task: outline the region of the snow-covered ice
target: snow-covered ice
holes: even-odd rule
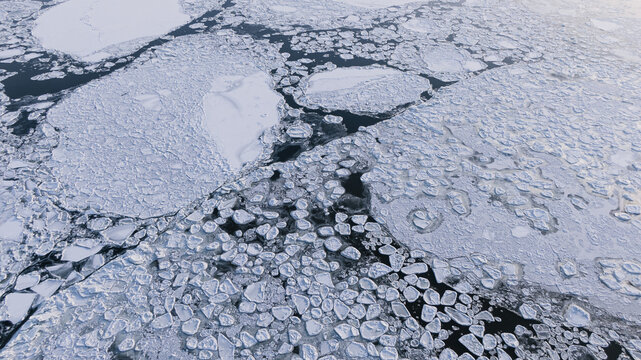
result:
[[[263,147],[260,141],[260,136],[268,129],[279,122],[279,103],[283,100],[272,88],[272,79],[266,74],[260,71],[246,76],[225,76],[215,79],[210,90],[204,97],[205,127],[218,146],[221,152],[235,170],[240,169],[244,163],[253,161],[262,153]]]
[[[431,75],[447,81],[456,80],[466,76],[467,74],[484,70],[487,66],[484,62],[471,56],[470,52],[464,48],[461,48],[449,43],[421,43],[417,46],[407,43],[397,47],[392,58],[402,63],[409,64],[409,67],[416,70],[425,72]]]
[[[63,52],[87,61],[96,61],[123,52],[119,51],[113,52],[110,47],[131,42],[138,44],[162,35],[174,28],[189,21],[190,17],[184,13],[178,0],[69,0],[45,10],[38,18],[33,33],[45,48]]]
[[[641,298],[641,251],[636,241],[641,224],[641,138],[638,58],[641,12],[618,0],[581,2],[470,0],[465,2],[260,0],[196,0],[126,3],[127,7],[165,6],[141,17],[139,30],[112,27],[135,14],[95,13],[115,3],[0,2],[0,130],[0,308],[1,358],[271,358],[334,359],[354,357],[455,359],[492,358],[641,358],[639,302]],[[87,55],[58,56],[33,43],[49,13],[61,8],[88,13],[87,37],[103,35]],[[162,35],[210,10],[174,36]],[[159,44],[127,56],[152,38]],[[113,56],[107,63],[84,63]]]
[[[308,79],[309,84],[306,92],[309,96],[318,93],[343,90],[352,88],[362,84],[379,80],[387,76],[402,74],[396,70],[388,68],[357,68],[353,69],[345,68],[338,68],[331,71],[315,74]]]
[[[410,3],[420,2],[420,0],[337,0],[347,4],[356,6],[361,7],[375,9],[385,8],[389,7],[402,5]]]
[[[49,112],[48,121],[61,129],[61,143],[55,150],[50,164],[68,188],[67,205],[75,207],[96,207],[108,212],[141,217],[157,216],[177,209],[207,192],[214,190],[239,169],[244,161],[253,161],[264,151],[259,138],[263,131],[278,121],[279,98],[270,88],[269,79],[252,59],[252,52],[224,50],[225,38],[217,40],[208,35],[180,39],[158,50],[156,58],[140,62],[131,67],[80,88]],[[251,90],[256,96],[240,98],[239,91],[246,93]]]
[[[430,81],[417,75],[407,74],[391,68],[372,67],[368,68],[354,67],[356,68],[340,68],[314,74],[304,81],[303,94],[296,100],[305,106],[322,108],[332,110],[342,109],[357,113],[381,113],[390,111],[399,106],[418,101],[422,93],[431,90]]]
[[[22,222],[14,217],[4,217],[4,219],[0,219],[0,239],[3,241],[19,241],[21,235],[23,231],[23,226]]]

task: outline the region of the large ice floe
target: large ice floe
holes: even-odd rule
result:
[[[464,86],[454,85],[437,94],[430,104],[414,107],[373,132],[384,145],[377,155],[377,164],[364,178],[374,186],[373,209],[400,241],[409,246],[478,266],[480,271],[476,275],[485,287],[495,288],[497,279],[512,276],[563,292],[582,295],[594,304],[635,321],[641,320],[638,310],[641,293],[634,271],[609,282],[613,277],[602,272],[602,258],[638,259],[641,249],[634,245],[641,225],[636,214],[640,185],[638,173],[632,166],[639,160],[634,139],[641,135],[638,129],[627,126],[635,121],[635,108],[618,99],[635,99],[637,78],[621,81],[613,88],[604,68],[596,67],[603,78],[598,84],[590,80],[576,79],[570,84],[552,75],[553,71],[563,69],[560,63],[543,66],[514,67],[506,71],[493,71],[466,82]],[[402,165],[416,162],[427,165],[421,171]],[[506,115],[514,121],[508,124],[503,120]],[[602,127],[616,118],[618,123]],[[443,119],[438,124],[428,119]],[[379,146],[371,139],[371,147]],[[572,104],[582,103],[581,109]],[[557,94],[564,94],[561,102]]]
[[[251,51],[232,49],[225,36],[204,36],[183,38],[156,50],[152,57],[78,89],[48,113],[48,122],[59,128],[62,136],[49,164],[66,188],[67,198],[63,201],[65,205],[74,208],[92,207],[107,212],[140,217],[156,216],[176,210],[202,195],[215,189],[239,171],[243,163],[256,160],[264,150],[260,138],[264,131],[278,122],[280,97],[272,89],[271,81]],[[264,49],[263,62],[269,63],[269,48]]]
[[[418,46],[411,44],[402,44],[397,48],[395,54],[391,57],[395,60],[407,64],[411,64],[410,67],[429,73],[445,81],[456,80],[469,73],[477,72],[486,68],[486,64],[480,60],[473,58],[467,50],[459,48],[449,43],[443,43],[429,44],[423,43]]]
[[[361,0],[339,0],[337,1],[356,6],[374,9],[384,8],[412,3],[416,2],[420,2],[420,0]]]
[[[298,102],[307,107],[320,107],[330,110],[342,109],[355,113],[381,113],[388,112],[399,106],[411,103],[419,100],[422,93],[431,90],[429,80],[416,75],[406,73],[390,68],[340,68],[314,74],[303,81],[301,97],[296,98]]]

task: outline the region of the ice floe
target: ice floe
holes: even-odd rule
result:
[[[77,207],[93,206],[109,212],[142,217],[156,216],[179,208],[201,195],[218,187],[246,162],[256,159],[263,150],[259,138],[263,131],[278,121],[279,98],[270,88],[269,79],[252,59],[252,52],[225,50],[225,40],[215,40],[207,36],[182,39],[157,50],[158,56],[80,88],[49,112],[48,121],[61,129],[61,142],[54,152],[50,165],[68,187],[67,205]],[[238,91],[252,91],[254,96],[240,99]]]
[[[341,109],[356,113],[381,113],[390,111],[399,106],[414,102],[420,99],[420,95],[424,92],[428,92],[431,88],[428,80],[417,75],[407,74],[394,69],[374,67],[370,68],[340,68],[314,74],[304,81],[302,96],[296,100],[307,107],[319,107],[331,110]]]
[[[389,7],[402,5],[416,2],[420,2],[420,0],[337,0],[350,5],[367,8],[376,9],[385,8]]]
[[[179,0],[112,0],[108,1],[100,0],[69,0],[45,10],[37,20],[33,33],[40,41],[45,48],[60,51],[88,61],[97,61],[115,54],[107,48],[117,45],[133,41],[139,44],[151,38],[157,37],[180,25],[189,21],[190,17],[182,11]]]
[[[395,60],[406,63],[411,64],[413,68],[419,69],[433,76],[446,80],[455,80],[464,76],[469,73],[477,72],[486,68],[486,64],[479,60],[472,57],[470,53],[466,50],[447,43],[433,44],[429,44],[421,43],[417,48],[411,44],[403,44],[399,46],[393,56]]]
[[[601,285],[594,259],[598,253],[613,257],[641,256],[638,247],[628,246],[639,230],[638,216],[626,211],[625,203],[637,204],[639,185],[638,171],[622,170],[608,155],[636,145],[632,137],[639,132],[624,124],[635,123],[630,107],[616,99],[635,99],[633,79],[614,89],[605,78],[597,87],[608,92],[592,92],[587,84],[574,88],[548,74],[553,67],[533,65],[525,68],[491,72],[467,81],[464,90],[457,84],[439,92],[429,104],[416,107],[392,119],[396,124],[380,124],[375,132],[378,142],[390,145],[389,162],[377,154],[378,163],[364,178],[374,185],[373,207],[395,235],[410,245],[451,258],[481,253],[487,259],[523,264],[523,271],[509,271],[517,277],[542,284],[556,284],[555,288],[563,292],[578,293],[589,298],[591,303],[631,318],[638,318],[636,297],[627,299]],[[427,205],[444,217],[436,228],[426,233],[413,218],[416,209]],[[571,257],[590,270],[580,276],[559,276],[555,252]],[[434,167],[423,172],[398,173],[399,162],[421,161]],[[520,125],[513,127],[500,123],[498,113],[507,114],[513,119],[525,119]],[[507,280],[511,275],[486,267],[484,277]],[[565,200],[554,194],[563,189],[565,194],[575,194],[591,204],[587,209],[571,195]],[[582,103],[581,108],[553,99],[558,92],[575,99],[572,104]],[[452,203],[450,185],[462,189],[459,206]],[[606,132],[600,130],[603,122],[615,117],[621,120]],[[406,135],[415,131],[409,123],[424,124],[419,126],[421,135],[410,140]],[[430,122],[435,116],[447,118],[441,126]],[[501,92],[501,105],[489,110],[486,104],[495,103]],[[624,284],[634,293],[626,281],[611,285],[618,291]],[[575,126],[578,116],[582,118],[581,135]],[[471,163],[451,162],[454,158],[470,159]],[[468,172],[475,180],[471,182],[460,175]],[[408,141],[406,146],[397,147],[402,136]],[[388,142],[380,135],[396,133]],[[538,173],[527,170],[531,166],[542,170]],[[487,280],[486,286],[493,287],[493,281]],[[602,280],[607,283],[609,276],[603,275]],[[591,148],[599,147],[598,156]],[[520,159],[517,164],[507,158]]]
[[[243,163],[254,161],[261,154],[263,147],[259,139],[265,131],[279,122],[279,104],[283,99],[273,91],[272,79],[263,72],[257,72],[253,74],[242,76],[237,75],[225,76],[215,79],[210,90],[204,97],[205,127],[215,141],[233,169],[237,170],[241,168]]]

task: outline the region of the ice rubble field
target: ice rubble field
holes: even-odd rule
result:
[[[0,2],[0,165],[0,358],[299,359],[641,359],[641,44],[641,6],[631,1],[515,1],[471,0],[462,2],[257,0],[67,1]]]

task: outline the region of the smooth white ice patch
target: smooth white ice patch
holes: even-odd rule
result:
[[[464,50],[459,49],[455,46],[450,44],[440,44],[438,45],[424,48],[421,52],[421,57],[430,71],[440,73],[448,73],[471,72],[481,70],[486,67],[483,63],[471,57],[469,53]]]
[[[340,109],[358,113],[380,113],[392,110],[397,106],[417,101],[420,97],[421,93],[430,89],[430,84],[428,80],[416,75],[401,72],[391,68],[381,68],[377,67],[367,68],[353,67],[349,68],[338,68],[330,71],[314,74],[304,81],[303,88],[303,95],[297,98],[297,102],[309,107],[320,107],[331,110],[336,110]]]
[[[268,78],[262,71],[268,66],[258,64],[277,58],[272,48],[260,47],[261,59],[250,50],[232,50],[225,35],[199,35],[179,38],[157,49],[155,57],[147,61],[141,60],[124,69],[79,88],[48,112],[47,120],[60,129],[60,142],[48,164],[65,188],[65,194],[61,201],[68,207],[82,209],[89,207],[112,213],[145,218],[169,213],[214,190],[235,175],[242,161],[253,160],[263,150],[258,139],[263,129],[275,123],[278,117],[277,96],[269,91]],[[116,235],[115,243],[125,240]],[[225,96],[232,103],[221,101]]]
[[[621,25],[615,23],[610,21],[598,19],[591,19],[591,24],[595,27],[601,30],[611,32],[611,31],[615,31],[621,28]]]
[[[257,72],[245,77],[239,75],[223,76],[215,79],[209,92],[204,96],[205,127],[219,146],[220,150],[234,169],[240,169],[243,163],[253,161],[260,155],[262,148],[259,138],[265,130],[277,124],[279,119],[279,104],[281,97],[273,90],[270,77],[263,72]]]
[[[297,11],[297,8],[289,6],[283,5],[272,5],[274,6],[270,6],[269,9],[275,11],[275,12],[288,13],[292,13]]]
[[[373,9],[388,8],[386,7],[397,6],[415,2],[420,2],[416,0],[337,0],[340,2],[350,5],[367,8]]]
[[[415,32],[423,33],[427,33],[434,32],[441,29],[444,26],[440,26],[435,20],[419,18],[415,18],[401,24],[402,27]]]
[[[98,61],[113,54],[105,48],[134,40],[159,36],[189,21],[190,17],[183,12],[178,0],[70,0],[47,9],[36,21],[33,33],[45,48],[60,51],[88,61]]]
[[[388,68],[338,68],[331,71],[314,74],[309,79],[309,86],[306,90],[307,94],[313,94],[330,91],[335,91],[347,89],[354,87],[363,83],[379,80],[387,76],[400,74],[396,70]]]
[[[19,241],[23,231],[23,223],[15,217],[8,217],[10,218],[0,219],[0,240]]]
[[[1,50],[0,53],[0,59],[6,59],[19,56],[23,54],[24,54],[24,50],[20,48],[12,48],[14,49]]]
[[[610,156],[610,161],[614,164],[619,166],[625,168],[633,164],[637,158],[634,152],[630,151],[618,151]]]
[[[473,57],[471,53],[462,47],[458,47],[450,43],[438,43],[429,41],[425,43],[421,42],[417,43],[401,43],[394,51],[392,55],[393,64],[416,71],[423,73],[427,73],[444,81],[454,81],[469,77],[470,73],[485,69],[488,66],[483,62]],[[422,20],[416,20],[416,24],[410,23],[407,29],[428,32],[431,25],[428,21],[424,27],[418,27]],[[511,48],[515,44],[510,44]],[[442,26],[436,29],[442,29]]]
[[[5,296],[4,307],[0,311],[4,312],[3,318],[15,324],[21,321],[27,314],[31,306],[37,295],[32,293],[12,293]]]

